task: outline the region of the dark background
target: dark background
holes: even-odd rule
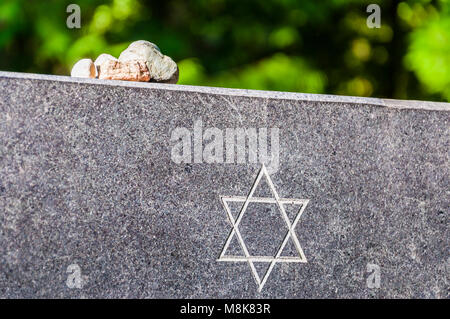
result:
[[[109,53],[117,57],[132,41],[142,39],[156,43],[164,53],[172,57],[180,67],[180,84],[186,84],[272,90],[444,101],[450,101],[450,4],[448,0],[433,1],[425,0],[405,1],[319,0],[247,0],[197,0],[193,1],[177,0],[155,1],[125,0],[94,1],[82,0],[58,1],[0,0],[0,70],[68,75],[73,64],[81,58],[95,59],[100,53]],[[81,29],[68,29],[66,8],[72,2],[81,7]],[[369,28],[366,23],[368,15],[366,8],[371,2],[381,6],[381,28]]]

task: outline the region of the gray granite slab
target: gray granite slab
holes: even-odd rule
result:
[[[444,103],[213,88],[162,84],[77,79],[66,77],[0,72],[0,297],[131,298],[449,298],[449,137],[450,105]],[[227,129],[237,134],[235,153],[226,140]],[[239,137],[250,144],[239,149]],[[257,144],[252,143],[254,136],[262,136]],[[271,159],[263,157],[265,149]],[[287,236],[286,245],[278,249]],[[270,271],[264,282],[267,266]]]

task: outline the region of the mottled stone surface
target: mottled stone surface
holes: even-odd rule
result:
[[[219,89],[146,83],[94,80],[0,72],[0,297],[113,297],[164,298],[193,297],[350,298],[449,298],[449,293],[449,104],[318,95]],[[278,170],[270,175],[280,197],[310,199],[295,231],[308,262],[276,264],[262,291],[258,292],[248,264],[216,261],[231,230],[219,195],[247,195],[261,166],[257,163],[176,163],[171,159],[173,129],[183,126],[192,132],[194,122],[202,119],[203,128],[279,128],[280,157]],[[282,237],[278,230],[285,226],[276,219],[276,210],[255,205],[242,223],[242,232],[252,251],[273,251],[272,244]],[[66,286],[68,265],[79,265],[83,278],[82,289]],[[379,265],[381,274],[380,288],[367,288],[367,263]]]
[[[133,61],[126,61],[122,62],[113,60],[107,60],[98,64],[98,78],[101,79],[116,80],[133,81],[137,81],[148,82],[150,79],[150,75],[147,67],[145,62]]]
[[[169,56],[163,55],[158,47],[153,43],[143,40],[132,42],[119,56],[119,61],[139,61],[145,63],[149,71],[152,82],[157,82],[175,84],[177,83],[179,76],[179,70],[177,65]]]

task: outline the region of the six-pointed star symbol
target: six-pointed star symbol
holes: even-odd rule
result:
[[[227,213],[232,229],[223,248],[218,261],[231,262],[248,262],[250,268],[258,287],[259,293],[264,286],[273,268],[278,261],[282,263],[289,262],[307,263],[307,261],[299,242],[295,232],[295,228],[299,220],[309,201],[308,199],[298,199],[280,198],[277,192],[264,164],[263,164],[251,189],[248,196],[221,196],[222,203]],[[247,209],[249,203],[261,203],[276,204],[286,225],[288,230],[282,242],[274,256],[251,256],[248,250],[238,227]],[[272,197],[254,197],[253,195],[260,182],[264,176],[271,191]],[[237,237],[239,244],[243,251],[244,256],[227,256],[226,252],[234,236]],[[290,221],[284,206],[287,204],[302,205],[292,223]],[[281,256],[283,250],[290,239],[293,241],[297,256]],[[235,220],[232,214],[228,202],[245,202]],[[256,270],[255,263],[270,263],[266,272],[261,278]]]

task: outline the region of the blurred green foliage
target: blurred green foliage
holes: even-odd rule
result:
[[[211,0],[180,0],[152,1],[130,0],[80,0],[60,1],[0,0],[0,70],[58,74],[69,74],[71,67],[78,59],[88,57],[95,59],[100,53],[109,53],[116,56],[133,41],[143,39],[156,43],[164,53],[175,59],[180,67],[180,84],[185,84],[365,96],[450,101],[450,0],[367,1],[361,0],[267,0],[263,1]],[[81,29],[68,29],[66,8],[71,2],[81,6]],[[381,28],[368,29],[366,8],[372,2],[381,6]]]

